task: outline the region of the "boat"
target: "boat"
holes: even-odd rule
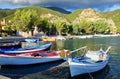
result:
[[[26,42],[31,43],[35,43],[39,41],[39,39],[25,39]]]
[[[0,65],[3,66],[7,65],[8,66],[19,65],[17,66],[22,65],[29,65],[38,64],[50,62],[61,60],[67,60],[64,58],[67,58],[67,55],[72,52],[68,51],[70,50],[61,50],[59,51],[54,51],[50,52],[44,51],[38,52],[32,53],[34,52],[30,53],[26,53],[14,54],[0,54]],[[80,49],[75,49],[78,50]]]
[[[21,42],[14,42],[10,43],[0,43],[0,49],[4,49],[13,48],[21,48],[22,46]]]
[[[1,49],[0,52],[4,54],[10,54],[23,53],[34,53],[43,51],[48,50],[50,49],[51,45],[51,43],[49,43],[47,44],[35,46],[32,46],[24,48],[19,48],[15,49],[17,48],[5,49]]]
[[[20,66],[18,65],[29,65],[38,64],[50,62],[62,60],[63,58],[58,55],[56,51],[51,52],[47,52],[43,51],[44,52],[31,53],[17,54],[8,54],[10,55],[4,54],[0,54],[0,65],[3,66],[8,65],[6,66],[10,65],[11,66],[16,65]]]
[[[108,53],[111,47],[112,46],[109,46],[106,51],[104,51],[101,49],[97,51],[90,51],[90,50],[82,56],[78,56],[74,58],[73,57],[71,54],[70,57],[69,56],[68,61],[70,68],[71,77],[77,76],[78,75],[87,74],[88,72],[88,74],[99,71],[100,70],[104,68],[107,64],[110,56],[109,53]]]

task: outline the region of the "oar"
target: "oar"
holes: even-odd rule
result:
[[[104,53],[107,54],[107,53],[111,48],[111,47],[110,45]]]
[[[69,64],[71,62],[73,58],[71,54],[70,53],[68,58],[64,58],[64,60],[68,60]],[[87,46],[83,46],[85,47],[81,47],[70,52],[73,53],[80,50],[87,48]]]
[[[70,52],[72,52],[72,53],[86,48],[88,47],[86,46],[82,47],[81,47]]]
[[[85,47],[81,47],[72,51],[66,50],[59,51],[61,52],[59,53],[61,57],[64,57],[65,59],[68,58],[68,57],[70,54],[75,52],[86,48],[88,46],[83,46]]]

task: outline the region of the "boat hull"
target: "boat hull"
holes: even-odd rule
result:
[[[7,54],[11,54],[24,53],[34,53],[44,51],[49,50],[51,46],[51,44],[47,44],[43,45],[34,47],[24,48],[13,49],[7,50],[1,50],[1,53]]]
[[[55,61],[61,60],[63,59],[59,56],[55,56],[41,57],[14,57],[4,56],[0,56],[0,65],[27,65],[38,64],[50,62]]]
[[[102,69],[107,65],[109,57],[106,59],[106,60],[98,62],[92,63],[94,62],[78,62],[80,63],[76,62],[71,62],[73,61],[69,62],[70,69],[71,75],[71,77],[73,77],[79,75],[88,73],[92,73],[98,71]]]

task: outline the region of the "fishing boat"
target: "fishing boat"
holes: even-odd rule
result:
[[[21,42],[14,42],[10,43],[0,43],[0,48],[2,49],[15,48],[21,48],[22,46]]]
[[[32,53],[34,52],[31,53],[27,53],[15,54],[0,54],[0,65],[27,65],[38,64],[50,62],[55,61],[61,60],[65,60],[65,57],[66,59],[69,53],[70,55],[71,51],[67,50],[61,50],[59,51],[46,52],[46,51]],[[79,49],[73,50],[75,51],[81,49],[80,47]]]
[[[73,77],[79,75],[88,73],[92,73],[98,71],[102,69],[107,65],[109,58],[109,53],[108,53],[111,47],[108,47],[106,51],[104,51],[101,49],[97,51],[87,51],[87,53],[86,53],[82,56],[78,56],[74,58],[73,58],[71,54],[70,57],[69,56],[68,61],[70,68],[71,77]]]
[[[5,49],[1,49],[0,52],[4,54],[14,54],[18,53],[16,54],[21,53],[34,53],[43,51],[48,50],[50,49],[51,45],[51,43],[48,44],[46,44],[33,47],[35,46],[32,46],[24,48],[19,48],[15,49],[17,48]]]
[[[0,54],[0,64],[1,66],[6,65],[27,65],[38,64],[50,62],[55,61],[62,60],[63,58],[58,55],[57,52],[53,51],[54,52],[47,52],[43,51],[45,52],[34,53],[30,53],[18,54],[8,54],[10,55],[4,54]]]
[[[39,39],[25,39],[26,42],[31,43],[35,43],[39,41]]]

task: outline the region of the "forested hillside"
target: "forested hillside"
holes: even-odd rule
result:
[[[13,30],[22,31],[26,32],[33,31],[36,26],[38,29],[38,31],[42,31],[46,33],[46,34],[50,33],[49,34],[53,33],[56,34],[81,34],[86,33],[84,34],[102,33],[111,33],[120,32],[119,28],[120,26],[119,18],[120,10],[118,10],[110,12],[97,12],[94,10],[90,8],[82,10],[79,9],[69,14],[65,14],[58,11],[55,11],[47,8],[35,6],[29,6],[31,7],[27,7],[10,10],[0,10],[0,13],[1,19],[5,19],[6,21],[6,25],[4,29],[2,30],[8,30],[6,31]]]

